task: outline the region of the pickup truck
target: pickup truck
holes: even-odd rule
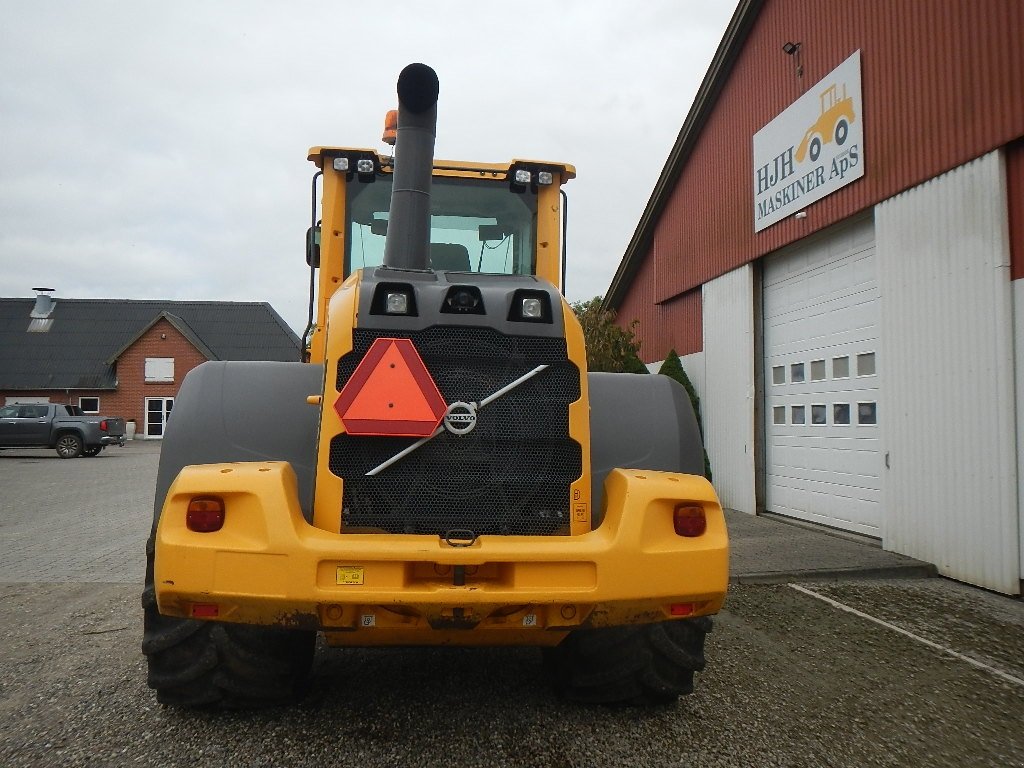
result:
[[[106,446],[115,444],[121,446],[125,445],[125,421],[119,418],[86,414],[78,406],[57,404],[19,404],[0,407],[0,448],[46,447],[55,449],[60,458],[75,458],[79,456],[97,456]]]

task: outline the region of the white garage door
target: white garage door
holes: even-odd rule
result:
[[[876,271],[873,222],[870,218],[840,228],[769,257],[764,265],[763,290],[766,414],[766,510],[880,538],[883,459],[880,452],[879,420],[886,416],[879,409],[879,375],[885,365],[878,349],[879,295]]]

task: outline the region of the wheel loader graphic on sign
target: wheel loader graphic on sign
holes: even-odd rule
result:
[[[821,113],[819,118],[806,132],[796,151],[796,162],[802,162],[809,153],[811,162],[816,162],[820,156],[823,144],[833,141],[841,147],[848,140],[850,124],[856,120],[853,105],[853,99],[847,96],[845,82],[842,87],[842,95],[840,99],[838,87],[834,83],[820,94]]]

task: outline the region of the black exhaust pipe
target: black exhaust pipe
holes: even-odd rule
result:
[[[394,164],[393,186],[383,264],[387,267],[426,270],[430,269],[430,193],[436,125],[439,84],[435,71],[425,64],[413,63],[404,68],[399,77],[397,87],[399,105]]]

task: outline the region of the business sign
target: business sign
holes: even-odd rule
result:
[[[863,124],[861,86],[860,51],[857,51],[753,136],[753,179],[755,232],[760,231],[862,177],[864,173]]]

